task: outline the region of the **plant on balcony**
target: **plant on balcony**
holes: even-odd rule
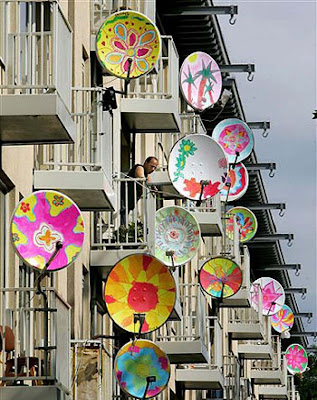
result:
[[[133,243],[138,242],[142,243],[144,238],[144,227],[142,222],[138,220],[136,225],[134,222],[129,223],[127,227],[123,225],[122,224],[119,228],[119,242],[122,243]],[[117,237],[117,235],[114,236]]]

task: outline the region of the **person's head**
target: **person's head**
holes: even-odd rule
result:
[[[145,161],[143,165],[145,170],[147,174],[152,174],[150,173],[154,172],[158,165],[158,159],[156,157],[152,156],[149,156]]]

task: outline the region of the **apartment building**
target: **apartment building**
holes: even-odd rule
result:
[[[176,192],[168,176],[167,163],[169,152],[177,140],[188,134],[209,134],[218,122],[226,118],[239,118],[255,129],[263,127],[246,120],[235,79],[230,74],[236,70],[231,64],[222,36],[217,14],[226,14],[231,21],[236,11],[234,6],[215,8],[211,0],[173,1],[137,0],[32,1],[2,0],[0,4],[0,127],[1,143],[0,188],[0,320],[1,334],[0,399],[96,400],[126,397],[116,382],[113,370],[114,356],[131,337],[116,327],[108,316],[104,296],[104,285],[110,270],[123,257],[136,253],[155,253],[155,211],[165,205],[178,205],[191,210],[200,225],[202,239],[198,253],[189,263],[173,271],[177,292],[174,309],[167,323],[145,338],[155,341],[168,356],[171,363],[171,375],[168,386],[159,396],[160,400],[247,399],[300,399],[292,376],[287,373],[282,351],[297,339],[282,339],[271,331],[270,319],[250,307],[250,286],[254,280],[264,275],[277,279],[284,287],[292,287],[287,271],[280,268],[263,272],[263,267],[270,265],[282,266],[285,262],[261,174],[271,173],[276,166],[258,162],[256,152],[252,152],[246,163],[250,179],[248,191],[237,204],[245,206],[258,205],[255,211],[259,226],[256,239],[244,246],[239,243],[237,231],[232,241],[224,233],[224,206],[217,195],[200,206],[190,203]],[[42,282],[47,301],[36,290],[37,275],[15,255],[9,236],[10,218],[19,201],[35,190],[56,190],[71,197],[83,212],[86,236],[82,253],[70,267],[48,275]],[[122,9],[136,10],[148,16],[157,26],[161,34],[162,53],[152,73],[131,81],[126,94],[114,94],[110,111],[106,88],[124,91],[124,81],[105,73],[97,60],[95,42],[98,29],[108,16]],[[205,112],[203,119],[185,104],[179,89],[179,71],[181,63],[187,55],[196,50],[207,52],[222,66],[223,86],[230,94],[230,98]],[[202,262],[217,254],[225,254],[241,265],[243,276],[242,288],[237,294],[220,304],[204,295],[199,286],[197,275]],[[151,181],[159,190],[153,191],[143,185],[143,196],[127,219],[125,229],[120,228],[121,187],[128,182],[126,174],[130,167],[151,155],[158,157],[159,166]],[[288,293],[285,301],[295,313],[299,313],[294,294]],[[5,346],[9,340],[2,327],[10,327],[13,333],[13,347]],[[296,318],[293,330],[304,332],[301,320]],[[246,64],[238,72],[252,74],[252,64]],[[306,338],[301,338],[302,345],[307,346]]]

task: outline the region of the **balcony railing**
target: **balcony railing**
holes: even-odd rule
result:
[[[71,360],[72,366],[72,383],[71,388],[72,396],[72,400],[85,400],[88,398],[92,400],[111,399],[112,395],[112,381],[108,378],[113,375],[112,366],[112,354],[100,340],[72,340],[71,343],[72,356]]]
[[[288,377],[287,375],[287,384],[288,400],[300,400],[300,396],[298,391],[296,391],[296,389],[294,379],[295,379],[293,375],[289,375]]]
[[[141,248],[145,248],[149,251],[153,250],[155,235],[155,219],[156,203],[155,194],[149,190],[145,183],[145,179],[120,178],[114,180],[114,189],[117,194],[117,203],[116,208],[117,212],[97,212],[93,214],[92,228],[91,247],[94,249],[114,249],[119,247],[122,249],[134,247]],[[137,193],[141,187],[142,195],[139,202]],[[121,200],[119,194],[124,191],[125,194]],[[135,200],[131,205],[131,198]]]
[[[173,99],[178,102],[179,86],[178,79],[174,79],[178,74],[179,62],[179,58],[175,44],[173,40],[172,36],[161,35],[162,45],[162,50],[160,58],[159,58],[156,66],[152,72],[137,79],[131,81],[128,90],[127,99]]]
[[[180,114],[181,126],[180,133],[172,133],[168,134],[164,133],[159,133],[155,135],[155,153],[159,161],[158,171],[163,171],[167,170],[169,154],[171,150],[175,143],[183,137],[190,134],[207,134],[206,130],[199,115],[192,113],[186,113]]]
[[[77,171],[89,170],[94,171],[102,169],[110,182],[112,177],[112,129],[111,118],[108,112],[103,112],[102,97],[102,89],[96,88],[72,88],[73,100],[73,117],[76,124],[77,134],[77,138],[75,144],[65,145],[55,145],[37,146],[35,156],[35,169],[54,170]]]
[[[53,0],[45,1],[30,1],[4,0],[3,20],[0,26],[0,40],[3,40],[3,52],[2,56],[6,69],[4,76],[4,81],[0,87],[2,94],[41,94],[57,92],[68,109],[71,109],[72,56],[72,31],[60,8],[58,1]]]
[[[283,367],[282,363],[280,338],[279,337],[275,335],[271,337],[272,353],[272,359],[268,360],[257,360],[252,363],[252,365],[251,369],[257,370],[270,371],[277,371],[277,370],[281,371]]]
[[[91,33],[96,34],[105,19],[115,12],[126,9],[128,9],[140,12],[146,15],[155,23],[155,1],[133,0],[92,0],[91,3]]]
[[[14,339],[14,345],[7,351],[1,351],[0,380],[3,386],[18,381],[34,385],[57,384],[67,394],[70,388],[69,365],[70,337],[70,307],[60,299],[53,288],[47,288],[39,295],[35,289],[25,288],[0,288],[0,326],[11,328]],[[2,348],[6,349],[6,335],[4,335]]]
[[[222,329],[216,317],[208,317],[208,304],[200,289],[198,284],[179,284],[179,297],[183,313],[181,321],[169,321],[157,331],[156,338],[157,342],[187,342],[200,341],[205,345],[208,350],[209,363],[204,365],[204,369],[207,364],[209,368],[222,365]]]

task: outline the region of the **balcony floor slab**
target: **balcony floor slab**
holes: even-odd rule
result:
[[[237,321],[233,321],[235,322],[229,322],[228,325],[228,333],[231,334],[231,338],[235,340],[245,340],[250,339],[263,340],[264,338],[264,330],[260,323],[245,323]]]
[[[258,370],[252,369],[251,371],[250,378],[253,380],[254,384],[261,385],[277,385],[282,384],[282,372],[280,369],[272,370],[267,370],[261,369],[263,370]]]
[[[197,340],[195,341],[157,341],[158,346],[168,355],[169,359],[172,364],[187,363],[207,363],[209,359],[207,348],[201,340]]]
[[[115,194],[110,184],[103,171],[64,171],[60,170],[56,171],[50,170],[48,171],[34,171],[34,181],[33,185],[35,190],[48,189],[60,191],[71,198],[78,206],[83,211],[106,210],[114,210],[115,198]]]
[[[259,343],[261,344],[239,344],[238,347],[238,352],[241,357],[245,359],[249,359],[258,360],[265,359],[269,360],[272,359],[272,349],[271,345],[267,344],[263,344]]]
[[[76,137],[76,127],[69,111],[57,93],[51,94],[29,94],[18,95],[10,94],[0,96],[0,130],[1,144],[6,145],[46,144],[73,143]]]
[[[288,395],[286,386],[266,386],[262,385],[264,386],[259,386],[258,391],[259,397],[260,395],[262,399],[287,399]]]
[[[181,127],[180,117],[178,111],[178,100],[170,99],[156,99],[146,98],[142,99],[134,98],[125,98],[121,100],[121,107],[122,117],[126,126],[130,132],[141,133],[152,133],[175,132],[180,132],[180,125]]]
[[[213,369],[194,368],[186,369],[176,369],[176,381],[180,383],[183,388],[189,390],[205,390],[222,389],[224,386],[224,378],[222,372],[216,367]]]

